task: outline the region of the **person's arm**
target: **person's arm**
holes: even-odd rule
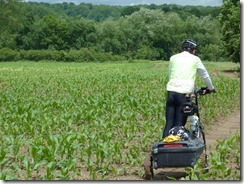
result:
[[[198,72],[199,74],[202,78],[206,84],[209,90],[213,91],[215,89],[212,83],[212,81],[208,73],[208,72],[202,62],[200,61],[198,65]]]

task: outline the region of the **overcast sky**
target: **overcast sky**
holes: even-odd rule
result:
[[[108,5],[118,5],[125,6],[129,5],[148,4],[158,4],[156,5],[165,4],[169,4],[188,5],[192,5],[213,6],[221,6],[222,4],[222,0],[27,0],[25,1],[44,2],[51,3],[74,2],[75,4],[86,3],[91,3],[95,5],[105,4]]]

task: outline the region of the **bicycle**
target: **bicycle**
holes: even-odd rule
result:
[[[188,133],[185,139],[174,142],[166,142],[160,141],[153,144],[150,156],[150,162],[147,157],[144,163],[145,179],[152,179],[154,175],[154,169],[169,167],[194,167],[197,161],[205,150],[205,159],[204,163],[205,167],[205,172],[208,172],[208,165],[207,161],[208,157],[206,149],[206,142],[204,130],[203,126],[201,122],[198,104],[198,95],[206,95],[212,92],[206,87],[201,87],[196,90],[192,93],[186,95],[187,100],[185,104],[183,105],[182,110],[189,118],[190,122],[190,131],[187,132]],[[215,89],[212,93],[216,93]],[[179,135],[177,132],[177,130],[175,135]],[[181,134],[186,132],[181,131]]]

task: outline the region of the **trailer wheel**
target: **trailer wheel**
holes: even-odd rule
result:
[[[208,162],[208,156],[209,155],[205,154],[201,156],[201,165],[203,169],[204,167],[204,173],[208,173],[209,172],[209,168],[207,167],[209,167]]]
[[[151,170],[151,155],[149,155],[149,156],[145,158],[143,165],[144,169],[144,179],[149,180],[151,180],[153,176],[153,174]]]

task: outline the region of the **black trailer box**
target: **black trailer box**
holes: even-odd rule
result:
[[[194,166],[202,153],[203,153],[204,149],[205,146],[203,141],[199,139],[194,140],[182,141],[181,141],[169,143],[163,142],[158,142],[153,145],[151,154],[153,159],[152,161],[153,167],[154,169],[168,167],[185,167],[189,166],[190,167],[194,167]]]

